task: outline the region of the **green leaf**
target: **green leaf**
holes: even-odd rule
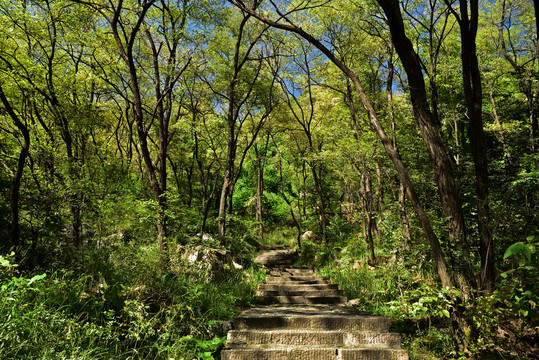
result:
[[[450,314],[448,310],[446,309],[444,309],[441,311],[444,316],[448,318],[450,317]]]
[[[528,245],[523,243],[524,242],[517,242],[508,247],[504,255],[504,259],[506,259],[511,256],[517,255],[520,252],[522,252],[529,262],[530,260],[531,262],[531,251]]]
[[[179,339],[180,342],[187,342],[193,340],[193,336],[191,335],[186,335],[188,336],[184,336]]]
[[[28,283],[28,285],[31,285],[33,282],[41,280],[46,277],[46,274],[44,273],[40,275],[36,275],[31,278]]]

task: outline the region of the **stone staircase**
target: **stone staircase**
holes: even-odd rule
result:
[[[329,283],[329,277],[317,276],[311,269],[292,267],[291,265],[296,255],[295,249],[276,246],[264,248],[255,260],[269,268],[269,276],[265,284],[260,284],[257,293],[263,305],[245,311],[233,320],[234,330],[229,331],[226,348],[221,353],[221,360],[372,360],[408,360],[408,353],[400,348],[401,339],[399,334],[388,332],[391,324],[390,319],[359,311],[350,306],[346,306],[347,300],[337,286]]]

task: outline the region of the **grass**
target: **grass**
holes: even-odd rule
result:
[[[190,263],[172,254],[163,257],[154,247],[137,247],[126,245],[106,253],[87,250],[81,257],[82,261],[72,269],[42,274],[20,274],[9,258],[2,257],[0,271],[0,295],[5,301],[0,302],[0,359],[75,359],[213,359],[222,347],[226,331],[222,324],[253,303],[256,285],[263,275],[254,267],[239,271],[227,263],[215,270],[200,262]]]

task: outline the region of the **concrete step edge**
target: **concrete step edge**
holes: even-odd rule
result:
[[[265,284],[272,285],[293,286],[302,285],[330,285],[332,284],[325,280],[315,280],[313,281],[283,281],[281,282],[277,281],[273,281]]]
[[[343,296],[342,290],[338,289],[321,289],[317,290],[297,289],[287,289],[285,290],[257,290],[256,295],[260,297],[273,296],[284,296],[288,297],[292,296],[309,297],[315,297],[338,296]]]
[[[276,284],[259,284],[257,289],[261,291],[275,291],[298,290],[311,290],[313,291],[318,290],[327,290],[338,289],[338,284],[329,284],[325,283],[321,284],[299,284],[295,283],[290,285]]]
[[[384,348],[400,349],[401,345],[401,335],[397,333],[388,333],[368,331],[324,330],[290,329],[286,330],[280,329],[274,330],[232,330],[228,332],[227,339],[227,346],[234,347],[259,346],[266,344],[272,344],[276,346],[292,346],[296,345],[323,346],[353,347]]]
[[[342,296],[263,296],[259,297],[261,302],[267,304],[343,304],[343,305],[347,303],[347,298]]]
[[[391,321],[389,318],[373,316],[333,316],[329,315],[312,317],[313,316],[275,316],[273,317],[252,315],[254,316],[238,316],[233,320],[234,328],[240,330],[265,329],[298,329],[321,330],[337,330],[346,329],[349,331],[366,331],[387,333],[391,325]]]
[[[298,276],[294,275],[292,276],[270,276],[265,280],[268,281],[276,280],[293,281],[301,281],[320,280],[324,280],[329,281],[331,277],[325,276],[312,275],[302,276]]]
[[[328,360],[409,360],[407,350],[387,349],[341,349],[333,347],[315,349],[307,348],[297,348],[287,349],[279,348],[275,349],[269,348],[264,349],[252,348],[226,349],[221,352],[221,360],[284,360],[297,359]]]

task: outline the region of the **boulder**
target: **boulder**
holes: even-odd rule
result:
[[[301,240],[304,241],[310,241],[314,240],[315,236],[313,232],[311,231],[307,231],[301,235]]]
[[[209,273],[209,279],[207,280],[213,279],[221,273],[227,264],[230,268],[238,268],[234,262],[233,263],[231,252],[226,250],[205,248],[201,246],[198,246],[193,248],[186,248],[181,255],[180,258],[192,265],[201,269],[208,269]]]

